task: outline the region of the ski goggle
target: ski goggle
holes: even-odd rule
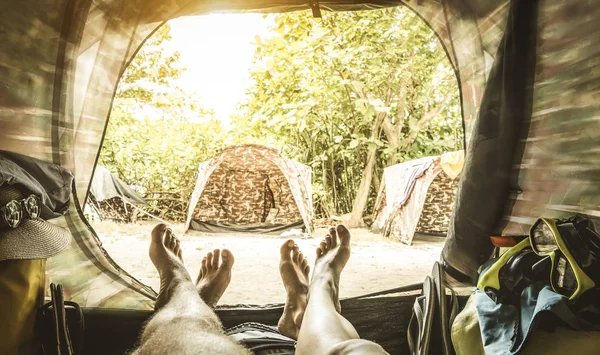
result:
[[[484,267],[477,284],[477,288],[483,291],[496,301],[496,302],[518,304],[523,289],[532,283],[539,281],[546,281],[550,272],[549,265],[544,261],[544,257],[537,255],[531,248],[529,238],[524,238],[520,242],[513,246],[498,258],[488,267]]]
[[[17,228],[21,223],[24,218],[37,219],[40,215],[40,207],[41,203],[39,197],[31,195],[26,198],[21,200],[12,200],[0,208],[0,229],[6,227],[13,228]]]
[[[576,299],[588,290],[595,288],[600,279],[600,263],[600,238],[593,230],[590,220],[577,216],[566,220],[559,220],[547,218],[539,218],[530,229],[530,241],[532,249],[537,255],[549,258],[551,264],[550,283],[554,291],[567,297],[571,300]]]

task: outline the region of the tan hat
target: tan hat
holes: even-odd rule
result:
[[[40,218],[36,219],[31,219],[25,216],[16,228],[11,228],[2,222],[0,229],[0,261],[15,259],[41,259],[48,258],[57,254],[66,248],[71,243],[71,234],[66,230]],[[3,207],[13,200],[18,201],[28,197],[19,188],[14,185],[2,185],[0,188],[0,207]],[[0,215],[0,219],[4,218]]]

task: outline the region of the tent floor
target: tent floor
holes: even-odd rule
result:
[[[414,301],[420,292],[420,285],[410,285],[397,290],[394,294],[382,294],[370,297],[366,296],[342,300],[342,313],[355,327],[362,338],[377,342],[391,354],[408,354],[408,347],[406,339],[406,333],[411,314]],[[152,311],[118,309],[84,308],[85,333],[83,354],[123,354],[134,347],[144,323],[151,317]],[[253,306],[242,305],[216,309],[217,313],[226,328],[246,322],[257,322],[270,325],[276,325],[282,313],[282,305]]]

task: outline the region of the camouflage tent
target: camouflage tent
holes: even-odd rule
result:
[[[155,0],[22,0],[2,2],[0,11],[0,149],[28,155],[61,165],[74,173],[76,183],[71,210],[57,222],[72,232],[73,242],[70,249],[48,261],[49,281],[64,283],[67,297],[87,307],[126,308],[151,308],[157,292],[136,280],[112,260],[81,212],[103,139],[114,95],[122,74],[146,39],[160,26],[170,19],[221,11],[281,12],[314,9],[337,11],[365,10],[393,6],[407,6],[420,16],[436,33],[449,58],[459,83],[466,144],[465,168],[459,182],[458,195],[442,255],[446,268],[471,278],[477,277],[477,268],[494,252],[489,235],[512,235],[524,233],[535,218],[541,215],[557,217],[579,212],[600,219],[599,96],[600,88],[600,7],[588,0],[555,1],[543,0],[351,0],[304,1],[300,0],[260,0],[211,2],[200,0],[161,1]],[[398,339],[399,330],[388,339]]]
[[[313,211],[312,207],[311,168],[298,162],[282,157],[275,149],[260,145],[247,144],[228,147],[215,157],[200,164],[196,185],[190,201],[185,228],[186,232],[189,228],[205,231],[226,231],[235,230],[245,232],[278,232],[296,226],[304,226],[309,233],[312,229]]]
[[[458,151],[445,154],[441,156],[427,157],[402,163],[385,168],[380,188],[374,209],[373,222],[371,229],[410,245],[415,232],[441,234],[447,234],[450,219],[458,185],[458,177],[464,162],[464,155],[462,151]]]

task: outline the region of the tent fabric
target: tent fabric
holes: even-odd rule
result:
[[[311,168],[281,156],[275,149],[253,144],[245,144],[227,147],[215,157],[199,165],[197,181],[189,207],[185,230],[195,226],[200,227],[206,222],[211,225],[252,226],[282,226],[296,224],[300,219],[309,232],[312,230],[313,213],[312,204]],[[262,230],[254,228],[245,228],[246,230]]]
[[[202,232],[211,233],[229,233],[233,232],[244,233],[253,233],[279,235],[291,229],[299,229],[304,227],[304,222],[301,220],[295,223],[288,224],[284,225],[280,224],[267,225],[263,224],[251,225],[236,225],[206,222],[193,219],[190,224],[190,229]]]
[[[424,172],[422,176],[415,181],[415,185],[410,197],[405,204],[399,207],[394,207],[387,222],[389,226],[390,234],[394,236],[403,243],[411,245],[425,202],[431,184],[435,178],[441,171],[437,163]]]
[[[105,168],[103,166],[97,165],[95,169],[91,185],[90,186],[90,194],[94,197],[96,201],[103,201],[111,198],[118,197],[132,204],[147,205],[146,201],[134,190],[128,185]]]
[[[574,213],[582,213],[592,217],[597,227],[600,216],[600,159],[598,154],[600,138],[600,99],[600,7],[591,2],[540,2],[535,27],[536,39],[535,71],[532,75],[530,119],[520,124],[516,153],[511,159],[508,202],[504,206],[502,219],[494,226],[493,232],[509,235],[520,235],[527,233],[532,222],[540,215],[557,218],[563,218]]]
[[[372,229],[383,232],[384,236],[391,236],[404,243],[410,245],[416,229],[430,184],[439,173],[439,164],[434,157],[426,157],[395,165],[384,169],[383,186],[380,192],[380,196],[385,196],[385,203],[382,202],[383,198],[378,198],[379,206],[376,204]]]
[[[371,9],[405,4],[427,22],[436,33],[447,53],[459,80],[467,154],[451,227],[443,253],[445,264],[474,279],[477,267],[491,254],[490,233],[521,234],[534,217],[544,214],[556,217],[578,211],[596,218],[600,215],[600,195],[598,151],[599,132],[598,126],[600,69],[600,7],[586,0],[561,1],[495,0],[367,1],[330,0],[317,2],[321,8],[334,11]],[[172,18],[221,11],[279,12],[309,9],[313,2],[260,0],[211,2],[195,0],[170,1],[106,0],[21,0],[0,4],[0,149],[27,155],[60,165],[72,171],[75,177],[74,195],[86,197],[120,76],[146,38],[164,22]],[[74,237],[73,248],[57,257],[49,266],[51,275],[68,281],[67,275],[76,275],[77,282],[65,282],[67,293],[91,306],[145,307],[154,294],[110,261],[94,233],[77,212],[71,211],[62,220]],[[84,263],[86,268],[74,267],[78,263]]]
[[[530,114],[529,109],[531,102],[532,77],[535,69],[535,33],[537,1],[514,1],[510,3],[509,22],[488,78],[488,84],[481,104],[479,118],[473,132],[474,139],[467,147],[467,157],[465,173],[459,187],[454,216],[442,254],[444,260],[456,270],[474,280],[480,265],[490,258],[494,248],[489,239],[495,226],[501,218],[509,195],[509,175],[519,138],[519,133],[521,126],[528,123]]]
[[[83,307],[118,308],[128,308],[153,310],[157,293],[150,287],[143,284],[123,270],[112,260],[101,244],[99,238],[84,218],[75,190],[68,212],[64,217],[57,218],[51,221],[68,230],[75,236],[69,248],[65,251],[47,260],[47,282],[61,283],[64,288],[65,298],[76,302]]]
[[[386,202],[388,206],[400,206],[404,205],[411,195],[413,191],[417,179],[422,176],[425,171],[427,171],[434,162],[435,158],[433,157],[426,157],[423,158],[402,163],[391,166],[384,169],[384,174],[383,179],[385,180],[386,192]]]
[[[406,244],[411,244],[418,226],[422,232],[439,234],[439,227],[444,225],[443,221],[449,219],[449,215],[445,209],[450,209],[454,201],[456,182],[443,171],[441,161],[454,161],[452,172],[460,171],[462,167],[460,157],[465,154],[461,151],[445,153],[441,156],[426,157],[405,162],[385,168],[382,180],[382,184],[375,204],[372,230],[381,231],[386,236],[390,236]],[[433,181],[438,181],[436,187],[432,186]],[[425,212],[432,213],[424,217]],[[433,206],[437,203],[444,206]],[[446,186],[440,186],[444,181]],[[448,189],[453,191],[447,193]]]
[[[420,234],[426,234],[444,236],[447,234],[452,214],[458,186],[458,179],[449,176],[440,164],[442,168],[440,172],[430,184],[416,228],[415,233]]]
[[[563,218],[576,213],[582,213],[593,219],[597,226],[600,215],[600,164],[598,156],[600,102],[597,98],[600,92],[600,8],[587,1],[554,2],[550,1],[512,1],[508,26],[493,64],[477,121],[471,136],[471,144],[467,146],[467,157],[451,228],[442,254],[446,264],[472,279],[476,278],[478,268],[492,253],[493,247],[488,240],[490,235],[525,235],[533,222],[539,216]]]

